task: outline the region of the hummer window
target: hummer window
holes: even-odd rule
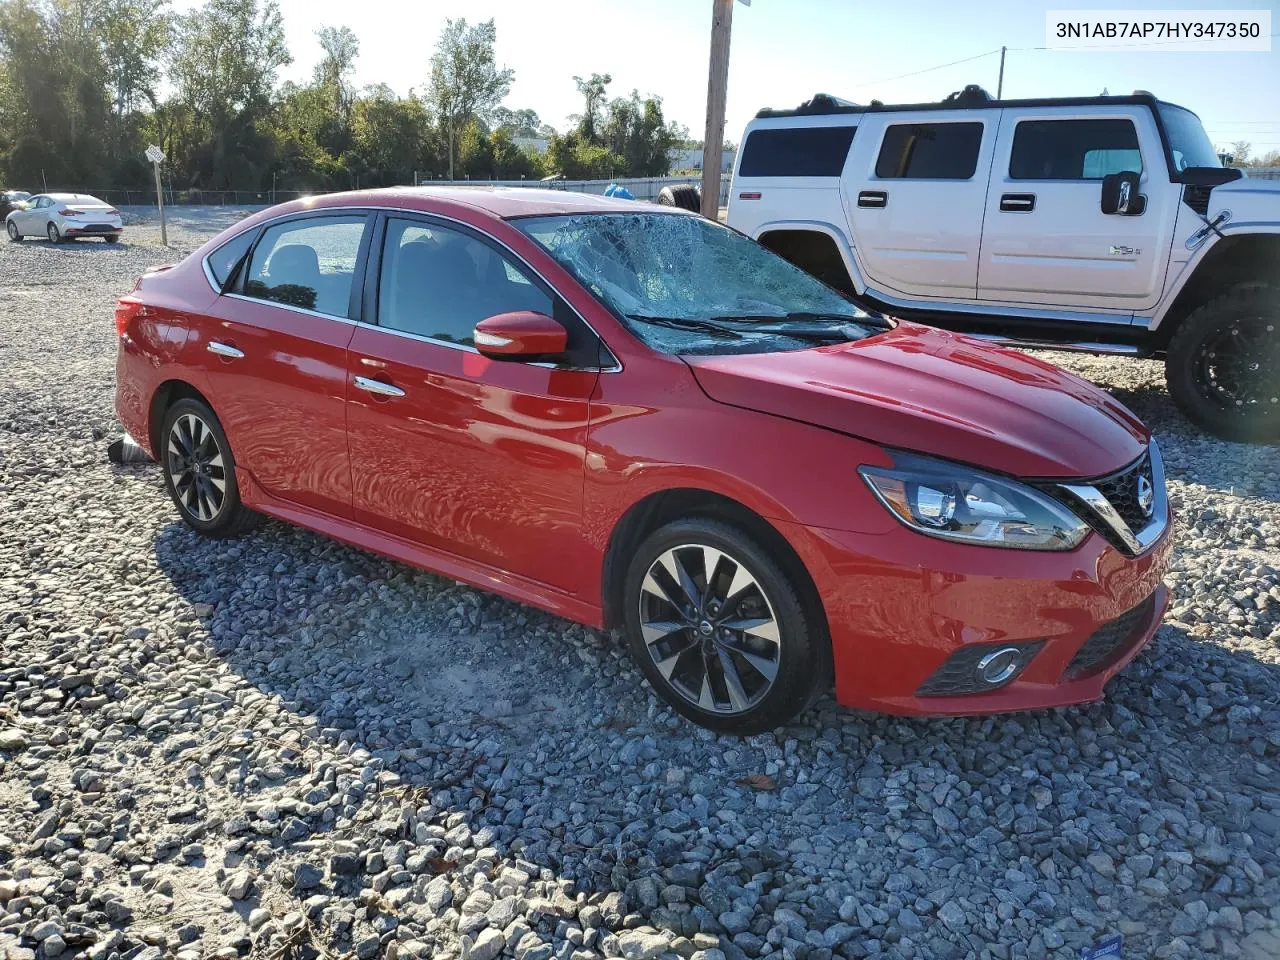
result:
[[[1106,175],[1125,171],[1142,172],[1142,158],[1136,131],[1132,121],[1124,119],[1021,120],[1015,131],[1008,177],[1014,180],[1101,180]]]
[[[747,137],[738,173],[742,177],[814,176],[841,176],[856,128],[852,126],[836,127],[768,128],[754,130]]]
[[[975,122],[892,125],[886,131],[876,166],[876,176],[882,178],[968,180],[975,174],[982,139],[983,124]]]

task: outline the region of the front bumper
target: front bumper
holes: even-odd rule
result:
[[[843,705],[901,715],[968,715],[1054,707],[1101,699],[1105,685],[1156,634],[1169,598],[1161,580],[1170,560],[1172,522],[1162,535],[1141,557],[1126,557],[1095,532],[1070,552],[1041,552],[960,545],[932,539],[904,528],[877,535],[840,532],[791,524],[784,531],[808,568],[825,608],[833,646],[837,700]],[[1034,657],[1012,681],[996,689],[957,696],[921,695],[921,688],[956,652],[970,645],[1040,643]]]

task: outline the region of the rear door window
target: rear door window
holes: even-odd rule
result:
[[[983,124],[974,122],[898,124],[887,127],[876,165],[876,176],[880,178],[969,180],[975,175],[983,134]]]
[[[1023,120],[1016,125],[1008,175],[1015,180],[1100,180],[1107,174],[1126,171],[1142,172],[1142,159],[1135,127],[1130,119],[1107,119]]]
[[[362,239],[368,218],[362,215],[302,219],[278,224],[267,229],[251,255],[244,287],[245,296],[302,308],[337,317],[348,318],[352,287]]]
[[[836,177],[841,175],[856,129],[853,125],[836,127],[807,127],[765,128],[753,130],[747,137],[738,171],[740,177],[824,176]]]

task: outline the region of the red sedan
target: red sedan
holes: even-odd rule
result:
[[[173,268],[149,274],[118,305],[117,413],[127,430],[162,463],[165,484],[183,520],[205,536],[237,535],[266,514],[624,636],[653,687],[682,714],[707,727],[749,733],[785,723],[833,685],[841,704],[902,714],[972,714],[1090,702],[1155,633],[1165,607],[1171,524],[1159,450],[1142,423],[1101,390],[1042,361],[946,332],[873,316],[742,235],[681,210],[557,191],[402,188],[328,196],[277,206],[235,225]]]

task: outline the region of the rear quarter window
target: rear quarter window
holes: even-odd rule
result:
[[[224,287],[232,272],[249,248],[257,231],[250,229],[230,239],[207,257],[206,262],[218,286]]]
[[[836,127],[804,127],[755,129],[747,136],[738,172],[740,177],[837,177],[841,175],[856,129],[853,125]]]

